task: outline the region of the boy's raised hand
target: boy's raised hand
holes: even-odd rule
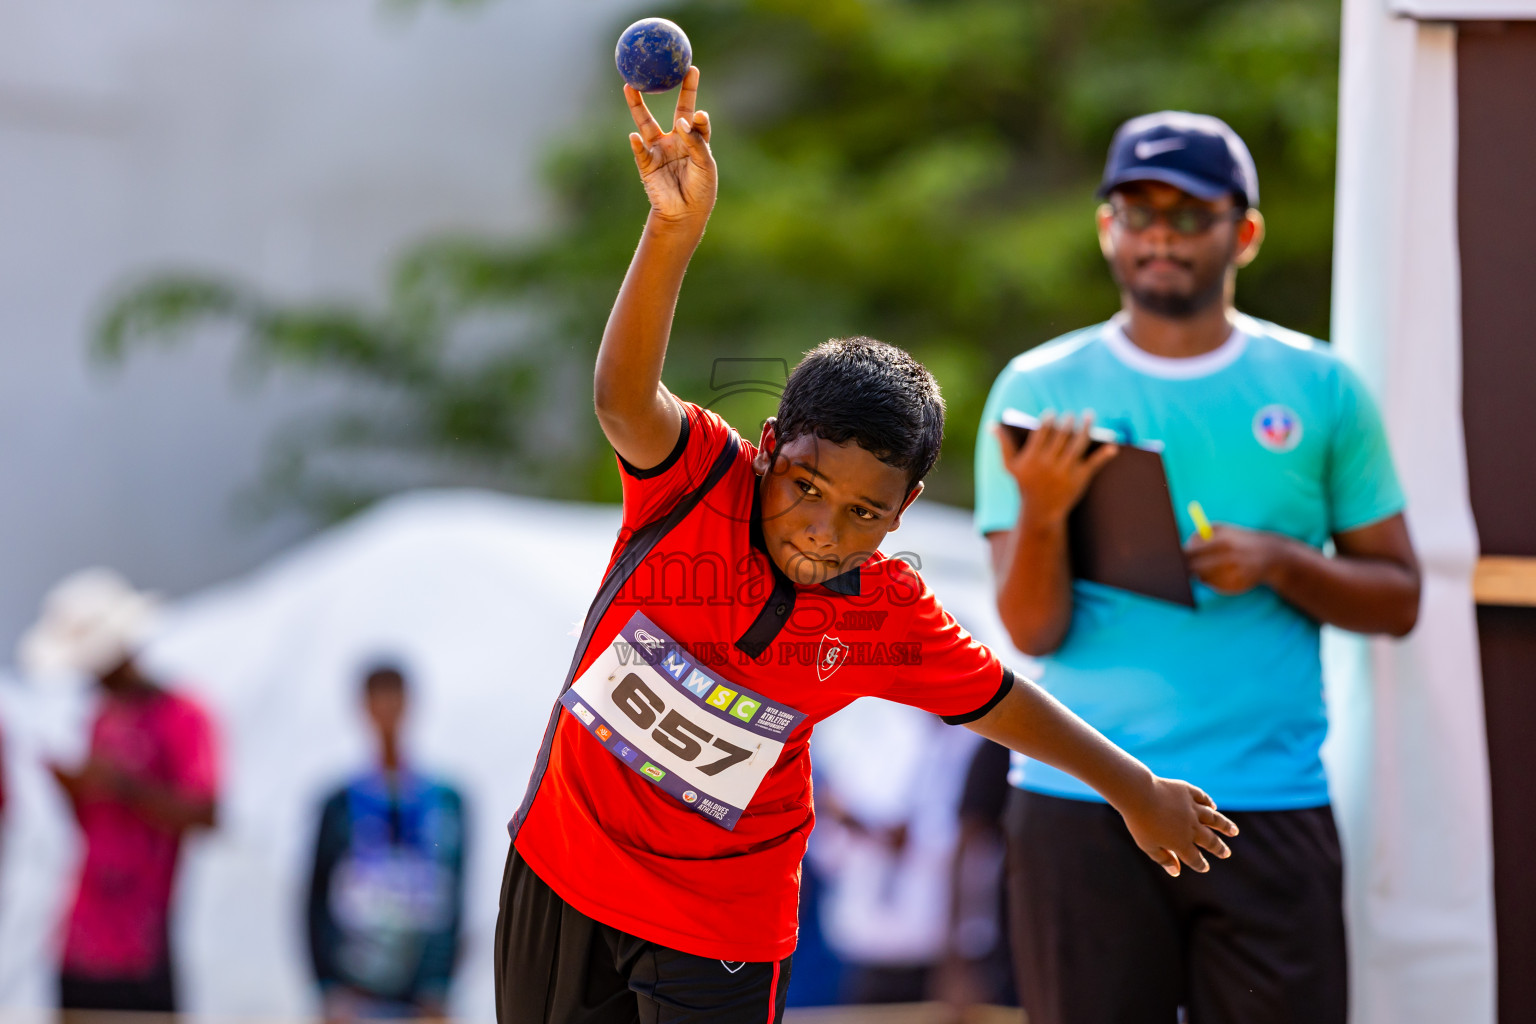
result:
[[[1209,869],[1202,850],[1224,859],[1231,854],[1221,835],[1236,836],[1239,830],[1231,821],[1217,811],[1213,800],[1199,788],[1181,781],[1155,777],[1143,798],[1118,808],[1139,848],[1173,876],[1180,874],[1180,861],[1200,873]]]
[[[700,226],[708,217],[715,202],[717,187],[717,170],[709,147],[710,123],[707,113],[696,109],[699,72],[698,67],[691,67],[682,84],[670,130],[665,133],[650,112],[641,93],[626,84],[624,92],[638,130],[629,136],[634,157],[655,216],[667,221],[680,222],[697,221]]]

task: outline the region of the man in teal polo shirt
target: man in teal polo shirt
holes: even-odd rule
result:
[[[1241,828],[1237,856],[1206,874],[1168,877],[1137,858],[1106,804],[1074,780],[1040,763],[1015,758],[1009,813],[1011,907],[1020,989],[1032,1024],[1175,1024],[1182,1006],[1191,1024],[1344,1024],[1346,981],[1340,853],[1319,749],[1327,729],[1319,652],[1319,624],[1402,636],[1415,624],[1419,571],[1402,514],[1404,503],[1378,412],[1361,382],[1323,343],[1238,313],[1232,305],[1236,272],[1256,256],[1263,235],[1255,168],[1245,145],[1227,125],[1213,117],[1166,111],[1127,121],[1113,141],[1097,214],[1101,246],[1122,293],[1122,311],[1107,322],[1060,337],[1014,359],[995,383],[984,414],[977,454],[977,527],[991,542],[1000,614],[1018,648],[1042,659],[1041,685],[1160,775],[1188,778],[1205,788]],[[1121,444],[1159,443],[1195,583],[1194,609],[1071,578],[1067,516],[1116,445],[1089,448],[1089,426],[1112,431]],[[1010,407],[1042,418],[1042,427],[1019,449],[995,425]],[[1185,509],[1198,500],[1217,526],[1203,539]]]

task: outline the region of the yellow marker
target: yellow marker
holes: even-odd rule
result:
[[[1212,539],[1213,535],[1212,527],[1202,507],[1198,501],[1189,501],[1187,508],[1188,514],[1192,520],[1201,539],[1208,541]]]

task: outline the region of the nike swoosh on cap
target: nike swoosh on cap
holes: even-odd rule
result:
[[[1141,140],[1135,144],[1134,152],[1137,159],[1145,160],[1166,152],[1184,148],[1186,144],[1185,139],[1174,138],[1161,140]]]

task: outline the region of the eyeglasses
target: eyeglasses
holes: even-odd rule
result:
[[[1160,221],[1166,224],[1176,233],[1183,236],[1194,236],[1207,233],[1217,222],[1240,219],[1246,215],[1246,210],[1236,209],[1217,211],[1202,206],[1184,205],[1163,209],[1158,209],[1144,204],[1115,202],[1111,204],[1115,220],[1125,229],[1134,233],[1139,233],[1147,230]]]

